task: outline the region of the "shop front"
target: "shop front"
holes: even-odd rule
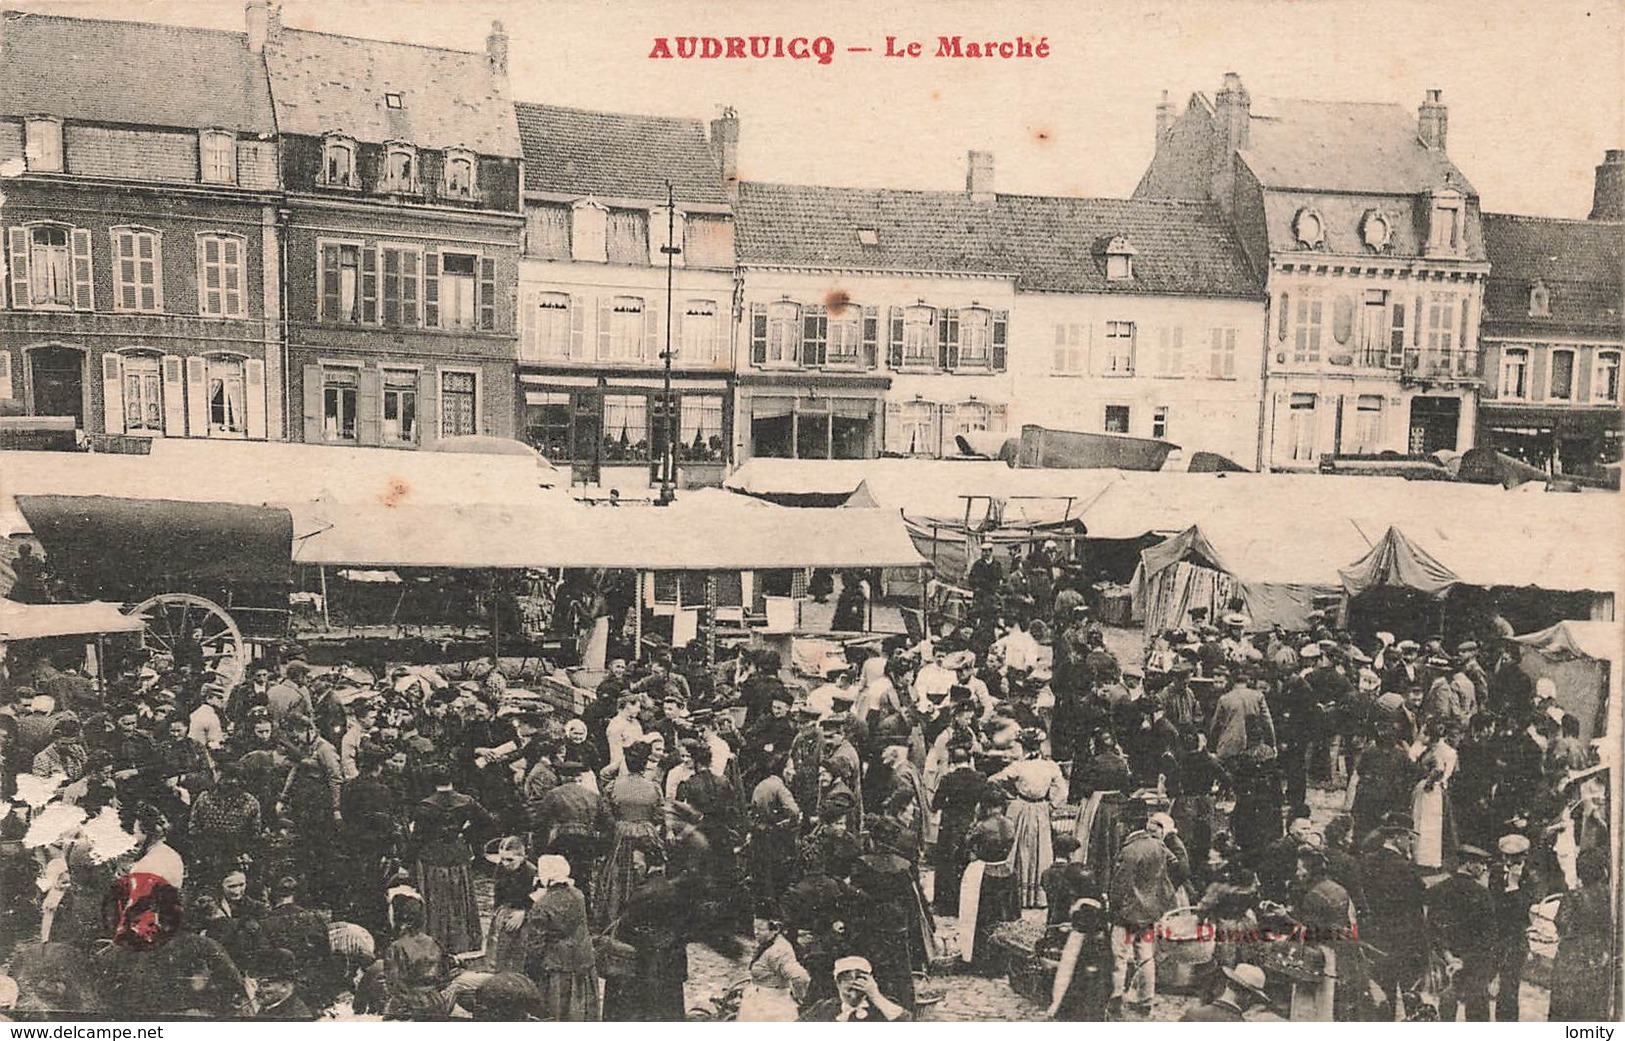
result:
[[[738,453],[740,461],[753,457],[809,459],[864,459],[877,457],[882,441],[883,396],[890,382],[886,377],[836,380],[827,377],[785,378],[756,381],[747,376],[741,380],[739,404],[741,442]]]
[[[1615,408],[1512,406],[1485,403],[1481,413],[1479,443],[1550,473],[1575,473],[1589,468],[1619,463],[1621,459],[1621,412]]]

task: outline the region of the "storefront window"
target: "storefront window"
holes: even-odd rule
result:
[[[648,398],[643,395],[605,395],[603,411],[603,461],[607,463],[618,462],[647,462],[650,458],[648,411]]]
[[[723,408],[721,395],[684,395],[679,401],[679,460],[686,462],[722,462],[726,456],[723,432]]]

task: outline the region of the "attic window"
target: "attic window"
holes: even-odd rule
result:
[[[1319,247],[1324,241],[1324,225],[1321,217],[1315,210],[1306,207],[1299,210],[1294,218],[1293,227],[1294,235],[1299,245],[1311,249]]]
[[[475,181],[476,165],[474,153],[461,149],[449,149],[445,155],[443,172],[444,176],[443,192],[449,198],[457,198],[470,199],[475,197],[476,191]]]
[[[321,179],[321,183],[328,186],[351,187],[356,186],[355,171],[355,142],[350,138],[338,135],[328,135],[324,141],[324,155]]]
[[[1543,282],[1538,280],[1530,286],[1528,314],[1529,317],[1550,317],[1550,291]]]
[[[390,192],[409,193],[417,191],[417,151],[412,145],[401,142],[389,142],[386,147],[386,159],[382,186],[382,190]]]
[[[1133,258],[1137,252],[1132,246],[1126,236],[1114,236],[1105,250],[1107,280],[1115,282],[1133,281]]]
[[[867,247],[876,247],[879,245],[878,238],[878,229],[871,227],[858,227],[857,234],[860,245]]]
[[[1361,239],[1367,247],[1375,251],[1380,251],[1389,244],[1392,232],[1392,226],[1388,218],[1380,212],[1374,209],[1366,211],[1361,224]]]
[[[384,96],[386,107],[390,109],[394,109],[398,110],[403,108],[403,94],[396,92],[386,92]]]

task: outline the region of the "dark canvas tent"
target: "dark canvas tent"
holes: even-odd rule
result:
[[[1459,576],[1416,545],[1395,527],[1390,526],[1376,545],[1363,557],[1351,566],[1340,570],[1344,591],[1352,598],[1378,587],[1396,587],[1414,590],[1430,596],[1442,596],[1460,580]]]

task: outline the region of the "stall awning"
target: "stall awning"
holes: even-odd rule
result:
[[[1417,546],[1395,527],[1390,526],[1380,541],[1365,556],[1348,568],[1340,570],[1344,590],[1351,597],[1357,597],[1379,585],[1411,589],[1435,597],[1442,596],[1461,579],[1454,572]]]
[[[0,599],[0,642],[17,641],[65,636],[142,631],[144,627],[141,619],[123,614],[117,604],[99,601],[76,604],[25,604]]]

